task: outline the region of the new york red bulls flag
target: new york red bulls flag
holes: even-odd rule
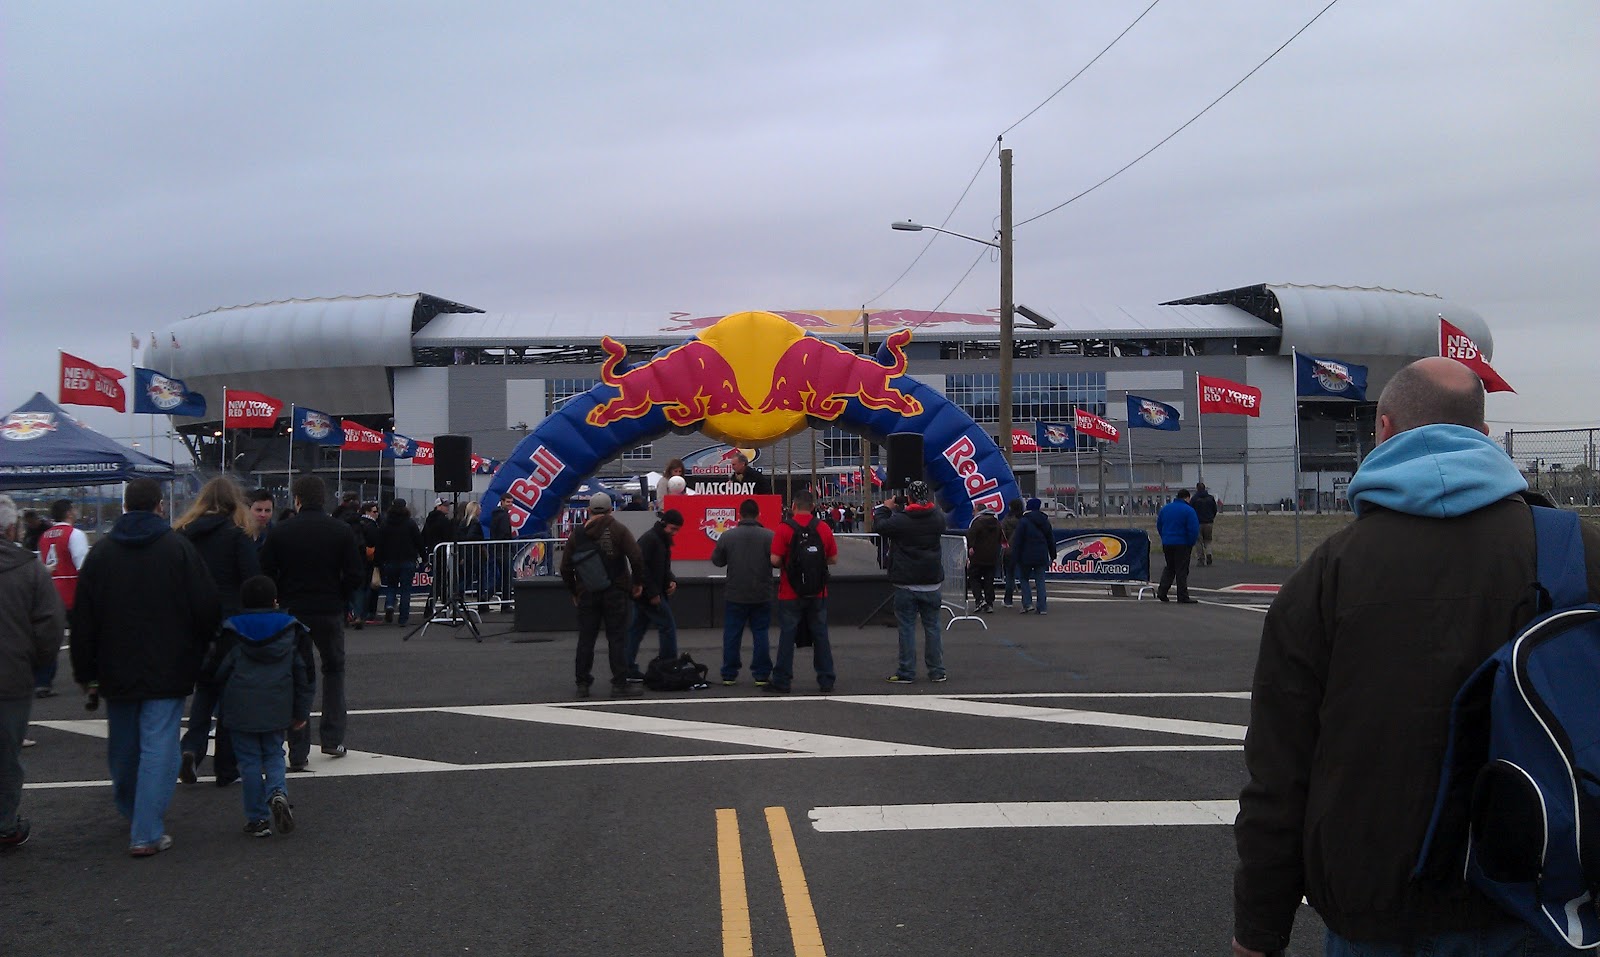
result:
[[[60,356],[60,380],[58,400],[60,404],[72,404],[107,407],[119,412],[125,412],[125,392],[120,382],[127,375],[116,368],[101,367],[61,351]]]
[[[1235,414],[1260,417],[1261,390],[1246,385],[1215,377],[1197,376],[1197,385],[1200,413]]]
[[[280,400],[262,393],[229,389],[225,394],[224,428],[270,428],[274,426],[284,403]]]
[[[1080,434],[1115,443],[1120,440],[1120,431],[1115,425],[1097,415],[1081,410],[1075,410],[1075,430]]]
[[[1487,392],[1516,392],[1489,364],[1472,339],[1440,314],[1440,355],[1455,359],[1474,371],[1481,379]]]

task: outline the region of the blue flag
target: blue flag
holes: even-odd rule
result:
[[[387,443],[382,456],[387,459],[406,459],[413,458],[417,451],[417,441],[411,438],[395,432],[387,432],[385,435]]]
[[[1071,422],[1054,422],[1040,421],[1036,423],[1035,438],[1037,444],[1041,450],[1051,449],[1072,448],[1075,443],[1075,432]]]
[[[297,440],[332,446],[341,446],[345,438],[341,422],[327,414],[313,409],[295,406],[293,416],[293,438]]]
[[[206,414],[208,404],[201,394],[190,391],[182,380],[165,376],[153,370],[135,367],[134,405],[133,412],[140,414],[161,414],[199,417]]]
[[[1129,428],[1147,428],[1168,431],[1179,431],[1181,417],[1178,410],[1172,405],[1134,395],[1129,393],[1126,397],[1127,407],[1127,420]]]
[[[1297,396],[1319,396],[1366,401],[1367,366],[1350,364],[1331,359],[1325,359],[1296,352],[1296,386]]]

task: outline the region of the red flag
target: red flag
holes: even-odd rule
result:
[[[1440,314],[1440,355],[1455,359],[1474,371],[1482,381],[1486,392],[1516,392],[1489,364],[1472,339]]]
[[[1014,429],[1012,435],[1012,452],[1038,453],[1040,449],[1032,432],[1024,429]]]
[[[1246,385],[1215,377],[1197,376],[1199,396],[1199,412],[1244,415],[1259,418],[1262,394],[1260,390]]]
[[[226,393],[224,420],[224,428],[273,428],[284,403],[273,397],[257,392],[230,389]]]
[[[1115,443],[1120,441],[1120,432],[1118,428],[1103,418],[1083,410],[1075,410],[1075,418],[1074,427],[1077,432],[1095,438]]]
[[[60,379],[58,401],[63,405],[70,404],[107,407],[119,412],[124,412],[126,408],[125,392],[119,381],[127,377],[119,369],[100,367],[63,351],[60,355]]]
[[[415,445],[415,453],[411,463],[418,465],[434,465],[434,447],[433,443],[424,441],[417,441]]]
[[[341,448],[350,451],[384,451],[388,444],[382,432],[367,427],[351,420],[342,420],[341,424],[344,432],[345,438]]]

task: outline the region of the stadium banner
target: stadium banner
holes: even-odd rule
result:
[[[1090,581],[1133,581],[1148,582],[1150,578],[1150,540],[1146,531],[1135,529],[1056,529],[1055,534],[1058,556],[1047,569],[1046,578],[1053,580]]]

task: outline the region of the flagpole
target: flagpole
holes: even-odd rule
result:
[[[1127,515],[1132,516],[1134,512],[1134,462],[1132,444],[1132,424],[1130,419],[1129,425],[1126,431],[1128,438],[1128,460],[1129,464],[1128,483],[1128,502]]]
[[[291,401],[289,421],[290,427],[288,431],[288,462],[286,474],[286,488],[292,486],[294,428],[294,416],[295,404]]]
[[[1298,410],[1298,356],[1296,347],[1292,347],[1291,379],[1292,415],[1294,426],[1294,446],[1291,466],[1292,486],[1291,490],[1294,509],[1295,554],[1297,566],[1301,560],[1301,542],[1299,480],[1300,468],[1300,436]]]
[[[1198,444],[1199,464],[1197,474],[1197,482],[1202,482],[1204,478],[1203,423],[1203,409],[1201,403],[1201,385],[1197,373],[1196,380],[1196,418],[1198,433]]]
[[[226,475],[228,471],[227,452],[227,424],[228,398],[228,388],[223,386],[223,399],[221,423],[221,474]]]

